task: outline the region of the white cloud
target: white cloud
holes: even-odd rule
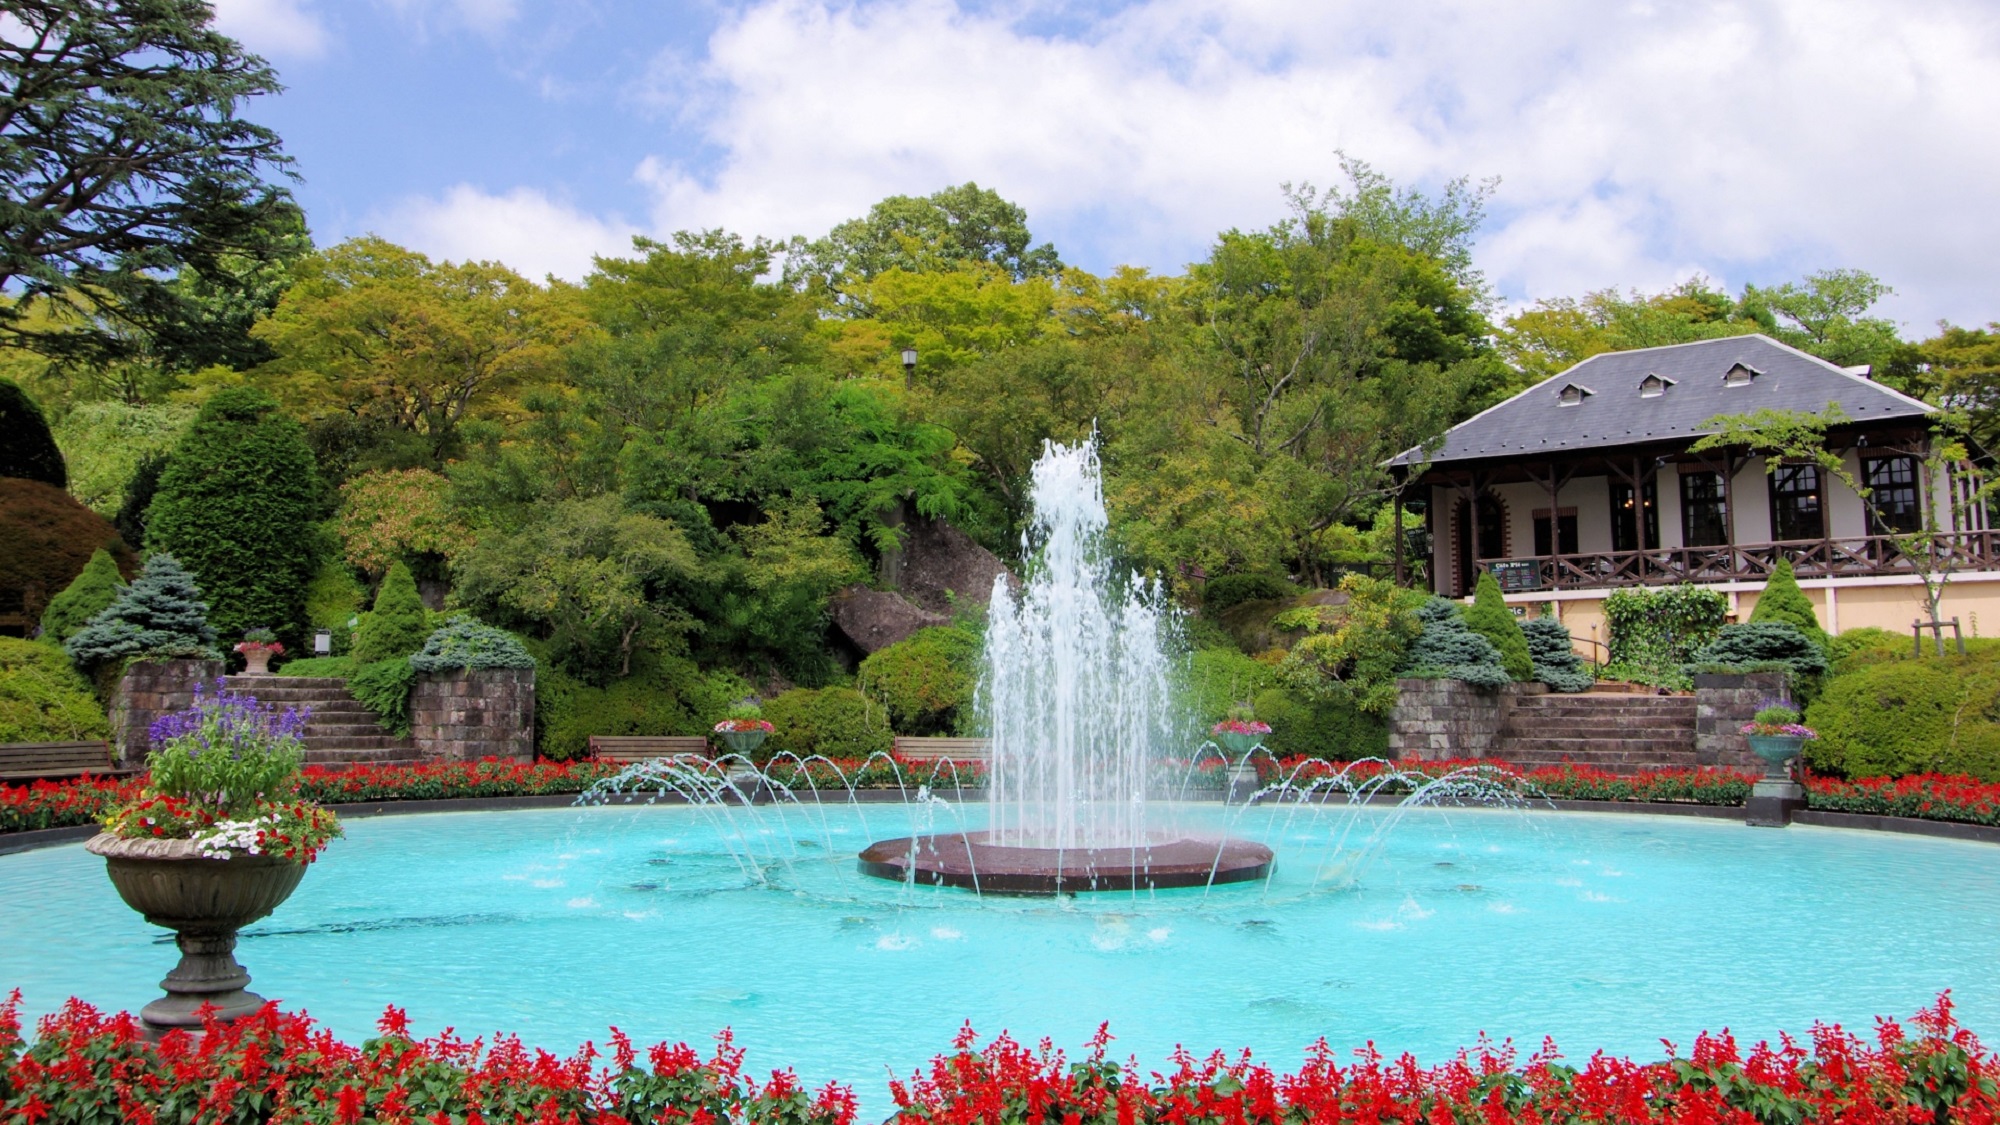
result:
[[[518,188],[497,196],[466,184],[459,184],[435,198],[409,198],[367,224],[383,236],[442,260],[497,260],[537,280],[551,274],[574,282],[590,271],[592,256],[629,253],[634,227],[592,216],[530,188]]]
[[[317,14],[309,10],[309,0],[213,0],[216,27],[258,53],[280,57],[313,58],[323,54],[330,41],[329,31]]]
[[[1728,284],[1776,280],[1828,265],[1871,269],[1901,290],[1892,310],[1916,323],[1992,318],[1990,264],[2000,253],[2000,213],[1987,200],[2000,175],[2000,150],[1985,143],[1994,106],[1989,77],[2000,70],[2000,13],[1967,0],[1913,6],[1857,0],[1699,0],[1675,4],[1572,2],[1525,6],[1437,0],[1299,5],[1273,0],[1158,0],[1129,7],[1072,37],[1030,33],[1000,14],[969,12],[946,0],[853,3],[765,0],[741,11],[712,36],[706,60],[660,67],[646,96],[694,99],[703,140],[724,155],[701,170],[657,155],[638,170],[653,196],[656,229],[722,225],[767,234],[818,233],[890,193],[923,193],[972,178],[1026,205],[1039,232],[1061,231],[1071,253],[1174,270],[1221,228],[1263,224],[1280,214],[1279,182],[1333,179],[1338,146],[1401,180],[1432,184],[1463,173],[1504,179],[1478,259],[1508,294],[1533,298],[1614,286],[1660,286],[1698,270]]]
[[[421,34],[428,34],[433,23],[458,24],[490,37],[503,30],[520,15],[519,0],[379,0],[401,17],[415,26]]]

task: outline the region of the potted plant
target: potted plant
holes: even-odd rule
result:
[[[1271,731],[1269,724],[1256,720],[1253,708],[1247,703],[1241,703],[1229,709],[1227,717],[1213,726],[1210,734],[1230,755],[1240,757],[1257,748]]]
[[[1741,729],[1752,752],[1765,761],[1767,780],[1789,780],[1786,763],[1799,756],[1805,743],[1816,738],[1816,732],[1802,724],[1800,712],[1788,703],[1781,702],[1768,705],[1756,712],[1751,722],[1744,724]]]
[[[304,710],[259,704],[254,697],[228,691],[219,680],[211,691],[199,684],[190,708],[160,717],[150,729],[149,783],[137,798],[106,815],[103,831],[86,843],[87,850],[106,859],[108,876],[123,900],[151,923],[173,930],[183,957],[162,983],[167,995],[145,1006],[140,1017],[154,1033],[202,1027],[202,1009],[211,1006],[217,1019],[232,1020],[255,1012],[265,1001],[246,989],[250,978],[233,956],[238,929],[270,915],[298,887],[307,867],[341,830],[334,813],[293,797],[303,749]]]
[[[234,650],[243,656],[246,662],[245,675],[269,675],[269,660],[274,656],[281,655],[285,650],[272,630],[262,627],[247,630],[242,641],[234,646]]]
[[[774,729],[773,725],[762,718],[761,708],[754,699],[744,699],[731,706],[727,717],[715,725],[713,731],[730,752],[748,758],[762,745]]]

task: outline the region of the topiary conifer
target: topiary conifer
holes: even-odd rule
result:
[[[232,637],[259,626],[275,629],[290,648],[303,644],[304,592],[314,570],[316,538],[312,528],[324,502],[313,455],[298,424],[286,417],[268,394],[246,386],[219,391],[206,403],[161,474],[157,492],[145,516],[148,547],[173,553],[195,576],[212,601],[214,627]]]
[[[1535,678],[1558,692],[1579,692],[1589,690],[1596,678],[1585,668],[1582,660],[1574,651],[1572,635],[1564,625],[1553,617],[1544,616],[1521,623],[1520,627],[1529,647]]]
[[[401,561],[391,565],[377,593],[372,612],[364,617],[359,627],[354,657],[363,664],[412,655],[422,649],[431,632],[428,618],[411,572]]]
[[[1750,623],[1774,622],[1792,625],[1816,643],[1824,653],[1829,639],[1819,624],[1810,601],[1797,584],[1794,568],[1788,559],[1781,559],[1773,570],[1764,590],[1759,596],[1749,619]]]
[[[116,599],[63,645],[77,667],[88,669],[119,659],[221,658],[214,646],[215,634],[208,621],[208,607],[193,576],[170,555],[159,551],[149,557],[137,578],[118,595]]]
[[[93,553],[80,574],[48,604],[41,619],[42,638],[59,643],[65,641],[85,627],[91,620],[115,602],[124,585],[115,560],[107,550],[100,548]]]
[[[1466,627],[1488,639],[1500,653],[1502,666],[1514,681],[1533,679],[1533,664],[1527,641],[1516,618],[1506,606],[1497,581],[1489,571],[1479,577],[1472,606],[1462,612]]]
[[[11,380],[0,378],[0,476],[40,481],[61,488],[67,488],[67,471],[64,459],[40,408],[26,392]]]

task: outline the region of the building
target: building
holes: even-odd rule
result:
[[[1550,603],[1581,641],[1602,638],[1602,600],[1617,588],[1701,582],[1727,593],[1738,619],[1747,618],[1771,568],[1787,557],[1829,631],[1870,625],[1906,632],[1924,612],[1923,570],[1948,551],[1954,568],[1941,613],[1975,636],[1982,614],[1989,631],[2000,632],[2000,559],[1969,464],[1927,473],[1932,407],[1869,379],[1866,368],[1844,369],[1760,334],[1596,355],[1452,428],[1435,447],[1408,450],[1391,461],[1402,505],[1423,506],[1429,534],[1405,565],[1447,597],[1468,594],[1482,569],[1495,573],[1510,603]],[[1827,445],[1867,497],[1815,464],[1780,463],[1774,472],[1744,449],[1690,453],[1711,418],[1769,409],[1822,413],[1831,404],[1847,419],[1828,428]],[[1932,553],[1915,557],[1927,514],[1939,530]]]

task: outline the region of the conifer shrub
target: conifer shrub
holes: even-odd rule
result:
[[[408,656],[396,656],[359,665],[348,679],[348,691],[359,701],[375,713],[378,724],[397,737],[408,736],[411,731],[409,704],[416,680],[417,672]]]
[[[1433,596],[1417,612],[1423,627],[1407,656],[1406,673],[1412,676],[1455,679],[1483,688],[1498,688],[1512,681],[1502,663],[1499,650],[1484,636],[1469,629],[1462,618],[1459,606],[1448,599]]]
[[[181,658],[219,659],[221,655],[215,646],[215,632],[209,623],[207,605],[193,576],[165,551],[151,554],[137,577],[107,607],[64,643],[64,649],[78,668],[89,670],[121,660],[157,660]]]
[[[59,489],[67,489],[68,475],[64,459],[41,409],[21,387],[10,379],[0,378],[0,478],[16,478],[37,481]]]
[[[413,577],[408,568],[399,561],[393,564],[377,591],[372,611],[362,618],[353,654],[360,663],[369,664],[394,657],[406,657],[421,650],[432,630]]]
[[[1875,627],[1848,629],[1828,639],[1827,654],[1831,676],[1844,675],[1862,668],[1910,657],[1913,649],[1912,636]]]
[[[1574,652],[1572,634],[1562,623],[1550,615],[1521,623],[1520,627],[1528,645],[1536,679],[1558,692],[1580,692],[1588,690],[1595,682],[1594,676],[1585,668],[1583,660]]]
[[[1774,622],[1789,624],[1808,637],[1824,652],[1830,640],[1820,625],[1810,601],[1798,585],[1793,567],[1789,559],[1780,559],[1758,597],[1748,623],[1752,624]]]
[[[1516,618],[1506,606],[1497,581],[1490,572],[1483,572],[1478,582],[1473,604],[1461,614],[1466,627],[1490,640],[1499,653],[1503,669],[1515,682],[1533,679],[1533,666],[1526,639]]]
[[[1781,665],[1790,673],[1795,690],[1826,673],[1827,665],[1823,647],[1798,628],[1786,622],[1773,621],[1753,622],[1726,625],[1711,643],[1695,654],[1692,664],[1695,669],[1754,671],[1773,665]]]
[[[893,731],[915,737],[953,732],[962,716],[969,718],[982,642],[980,636],[965,629],[943,626],[920,630],[905,640],[872,653],[861,663],[857,682],[863,691],[886,709]]]
[[[107,550],[123,574],[135,572],[138,561],[107,520],[93,512],[60,487],[24,478],[0,478],[0,594],[12,593],[32,619],[39,620],[51,600],[69,586],[84,569],[95,551]]]
[[[409,662],[418,673],[444,673],[464,670],[527,669],[536,667],[534,658],[514,635],[465,615],[458,615],[451,618],[427,638],[420,652],[409,657]]]
[[[792,689],[762,703],[763,717],[774,725],[773,733],[758,753],[761,761],[783,750],[801,755],[820,754],[839,759],[861,758],[878,751],[889,751],[894,737],[881,708],[855,689],[840,687],[814,689]]]
[[[94,617],[113,604],[124,584],[116,563],[109,552],[101,548],[92,554],[84,569],[70,585],[50,601],[41,618],[41,638],[59,645],[79,631]]]
[[[139,459],[124,486],[122,500],[112,521],[121,538],[128,544],[145,544],[147,517],[153,500],[157,493],[160,479],[170,460],[170,453],[160,452],[147,455]]]
[[[324,501],[312,453],[298,424],[284,415],[270,395],[250,387],[232,387],[219,392],[205,404],[164,469],[146,516],[147,547],[173,553],[198,579],[211,600],[214,627],[230,637],[259,626],[275,629],[289,649],[303,647],[305,589],[316,565],[314,525]]]
[[[82,741],[109,738],[109,728],[105,714],[88,684],[71,666],[63,651],[52,644],[0,637],[0,743],[23,742]]]

